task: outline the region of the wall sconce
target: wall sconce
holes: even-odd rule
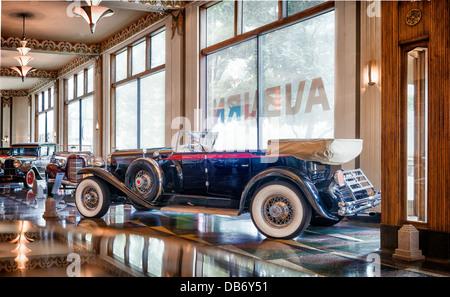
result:
[[[367,81],[369,86],[371,86],[375,85],[378,81],[378,69],[376,63],[376,61],[372,60],[370,60],[367,65]]]
[[[96,125],[96,130],[99,130],[99,122],[97,120]]]
[[[8,136],[4,136],[2,139],[3,142],[9,142],[9,137]]]

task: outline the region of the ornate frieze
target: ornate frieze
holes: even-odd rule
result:
[[[56,79],[58,75],[58,71],[54,71],[36,70],[27,74],[27,77],[37,78],[44,79]],[[10,68],[0,68],[0,76],[13,77],[20,77],[18,73]]]
[[[27,89],[23,89],[21,90],[0,90],[0,96],[3,97],[19,97],[28,96],[29,92],[29,90]]]
[[[126,28],[115,34],[101,44],[100,49],[101,47],[101,52],[105,51],[117,45],[138,33],[147,28],[151,25],[161,20],[166,17],[166,15],[155,13],[149,13],[149,14],[140,19]]]
[[[100,53],[100,45],[96,44],[92,45],[88,45],[83,43],[72,43],[64,41],[38,40],[36,39],[27,39],[27,46],[33,50],[40,51],[45,51],[65,53],[73,54],[90,55],[96,55]],[[4,48],[16,48],[20,46],[21,39],[17,37],[5,37],[1,36],[1,46]]]

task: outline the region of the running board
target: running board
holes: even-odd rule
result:
[[[235,209],[214,208],[201,206],[192,206],[176,205],[173,205],[169,206],[165,206],[160,208],[160,210],[165,211],[181,212],[192,213],[199,213],[214,214],[218,215],[237,216],[239,215],[239,210]]]

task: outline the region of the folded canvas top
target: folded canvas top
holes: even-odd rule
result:
[[[266,155],[291,155],[301,160],[319,162],[323,164],[336,165],[340,165],[350,161],[357,157],[362,151],[362,139],[279,139],[277,140],[269,140]]]

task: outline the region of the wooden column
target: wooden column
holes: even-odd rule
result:
[[[413,223],[421,235],[420,247],[426,257],[450,259],[450,201],[448,197],[450,188],[450,43],[450,2],[437,0],[429,1],[382,1],[382,65],[381,70],[382,88],[382,206],[381,249],[388,251],[396,248],[397,240],[397,230],[405,223]],[[407,222],[406,212],[407,190],[406,123],[406,63],[405,53],[416,46],[424,46],[429,48],[428,69],[428,154],[427,189],[427,221],[423,223]],[[421,21],[413,25],[407,23],[407,15],[414,9],[421,10]]]

